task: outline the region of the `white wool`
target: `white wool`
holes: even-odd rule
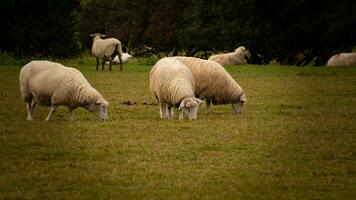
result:
[[[197,113],[199,106],[203,101],[195,97],[194,93],[195,87],[193,76],[189,69],[181,62],[175,58],[163,58],[156,63],[152,69],[150,73],[150,89],[157,99],[159,103],[160,107],[160,115],[161,119],[165,118],[172,119],[172,107],[179,107],[180,112],[179,119],[183,120],[183,113],[187,115],[189,119],[193,120],[197,118]]]
[[[105,60],[109,60],[109,70],[111,70],[113,56],[114,57],[116,53],[121,59],[123,55],[122,49],[122,45],[120,41],[118,39],[114,38],[103,39],[100,37],[104,37],[106,35],[102,35],[98,33],[94,33],[96,34],[91,34],[89,35],[93,37],[92,54],[97,58],[96,70],[98,70],[98,65],[99,59],[103,59],[102,68],[103,71],[104,69],[104,62]],[[120,63],[120,72],[122,69],[122,63]]]
[[[249,57],[250,56],[249,53],[244,46],[240,46],[233,52],[222,54],[212,55],[209,59],[209,60],[214,61],[222,65],[223,66],[235,64],[234,65],[246,64],[247,62],[247,61],[245,57]]]
[[[128,62],[133,56],[127,53],[123,53],[122,56],[122,63],[124,64]],[[120,62],[118,56],[116,55],[112,61],[114,63],[118,63]],[[107,60],[106,64],[110,63],[108,61]]]
[[[107,59],[112,56],[116,48],[117,45],[118,47],[118,52],[121,57],[122,57],[122,50],[121,43],[118,39],[112,38],[105,39],[101,39],[100,36],[95,36],[93,40],[92,53],[95,57],[99,58],[103,58]]]
[[[356,66],[356,53],[340,53],[333,56],[328,60],[327,65],[328,66]]]
[[[107,103],[98,91],[93,88],[80,71],[74,68],[66,67],[58,63],[47,61],[32,61],[27,64],[21,69],[19,77],[21,94],[26,102],[31,101],[31,98],[40,105],[48,106],[55,105],[64,105],[71,109],[75,109],[80,106],[87,107],[95,104],[98,100]]]
[[[188,68],[178,60],[170,58],[163,58],[156,63],[152,69],[150,73],[150,88],[152,92],[160,102],[164,102],[173,105],[178,105],[182,99],[189,97],[194,97],[194,93],[195,85],[192,74]]]
[[[195,93],[196,96],[202,99],[211,99],[214,104],[221,104],[236,103],[241,100],[240,97],[244,95],[243,89],[235,81],[227,71],[219,64],[215,62],[198,58],[188,57],[175,57],[183,63],[189,68],[193,75],[196,86]]]

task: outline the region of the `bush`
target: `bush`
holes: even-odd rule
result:
[[[137,58],[137,64],[142,65],[151,65],[151,66],[155,64],[159,59],[157,56],[149,56],[151,57],[147,57]]]
[[[23,65],[29,61],[31,59],[27,58],[17,59],[13,54],[5,52],[1,52],[3,53],[0,53],[0,65]]]

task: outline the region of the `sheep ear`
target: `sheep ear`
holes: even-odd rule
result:
[[[104,100],[102,99],[98,99],[96,102],[97,105],[100,104],[104,103]]]
[[[241,102],[246,102],[247,100],[246,95],[244,94],[240,96],[239,99]]]
[[[180,110],[185,107],[185,101],[183,99],[178,109]]]
[[[94,34],[89,34],[90,37],[94,37]]]
[[[104,34],[101,35],[102,38],[106,38],[108,36]]]
[[[195,98],[195,100],[196,100],[198,104],[199,104],[206,102],[198,98]]]

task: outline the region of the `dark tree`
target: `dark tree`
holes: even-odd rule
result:
[[[75,33],[74,24],[77,23],[75,16],[76,15],[75,10],[79,5],[79,0],[67,0],[65,1],[59,0],[1,0],[0,13],[1,17],[0,36],[1,51],[7,51],[15,53],[16,56],[41,56],[68,57],[77,54],[78,48],[77,43],[75,40]]]

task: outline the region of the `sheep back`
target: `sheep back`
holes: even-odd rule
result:
[[[340,53],[333,56],[328,60],[327,65],[328,66],[356,66],[356,53]]]
[[[40,105],[49,106],[53,103],[57,105],[66,105],[73,108],[94,102],[102,97],[89,83],[82,74],[81,72],[76,69],[64,66],[58,63],[47,61],[32,61],[27,64],[21,69],[19,78],[20,82],[20,88],[23,98],[27,99],[31,94]]]
[[[244,93],[243,89],[238,85],[228,72],[219,64],[215,62],[198,58],[188,57],[175,57],[183,63],[189,68],[193,75],[195,82],[196,86],[195,93],[196,96],[202,98],[212,99],[214,104],[221,104],[234,103],[238,101],[241,95],[245,94]]]
[[[120,56],[121,58],[122,54],[122,50],[121,43],[118,39],[113,38],[103,39],[101,39],[98,35],[94,40],[92,48],[92,53],[95,57],[100,58],[107,58],[111,56],[115,51],[117,49]]]
[[[150,90],[160,102],[168,103],[176,106],[180,103],[182,99],[189,97],[194,97],[195,84],[193,76],[189,69],[181,62],[174,58],[163,58],[156,63],[151,70],[150,75]]]
[[[245,64],[247,63],[247,60],[245,58],[245,51],[246,51],[245,47],[241,46],[237,48],[232,52],[222,54],[212,55],[208,60],[214,61],[222,65],[223,66],[234,64],[236,65]]]

